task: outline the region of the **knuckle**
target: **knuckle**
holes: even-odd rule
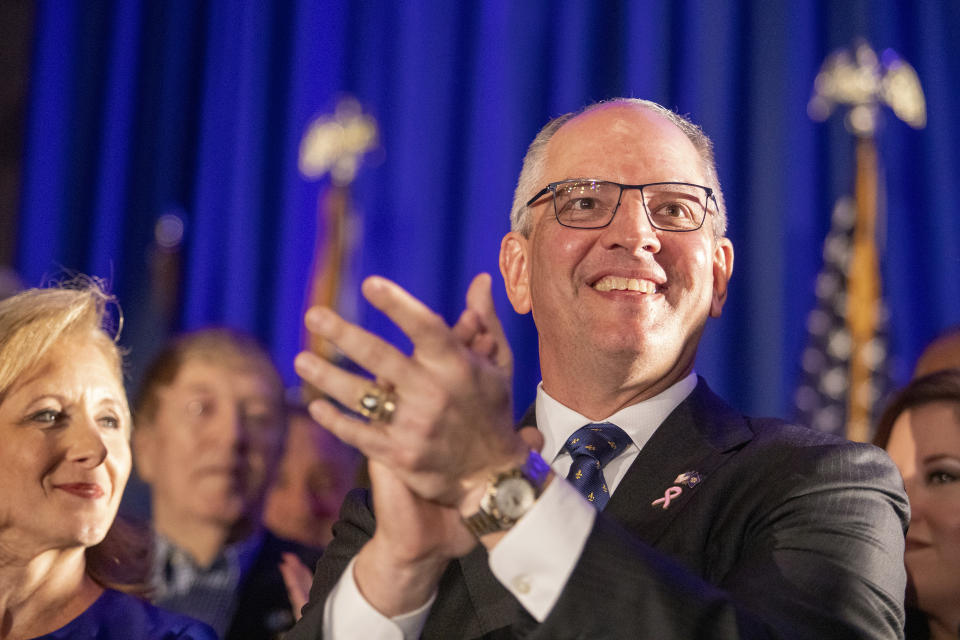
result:
[[[470,362],[464,358],[456,358],[451,361],[447,374],[449,380],[454,386],[454,388],[461,388],[463,384],[468,383],[473,377],[473,368]]]
[[[450,392],[442,386],[435,384],[429,384],[424,391],[421,407],[424,415],[434,419],[443,413],[445,408],[451,404],[450,399]]]
[[[395,458],[395,462],[399,468],[409,470],[415,470],[421,467],[423,455],[413,447],[405,447],[396,451]]]
[[[377,362],[381,355],[379,345],[371,342],[365,342],[358,345],[354,353],[356,359],[365,362]]]

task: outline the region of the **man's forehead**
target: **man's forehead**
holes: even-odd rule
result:
[[[261,372],[263,364],[257,358],[249,357],[244,354],[221,354],[214,358],[211,354],[195,354],[187,357],[181,365],[172,385],[177,387],[202,388],[210,389],[226,384],[233,386],[255,387],[260,392],[273,395],[272,380]]]
[[[703,177],[702,158],[684,132],[664,116],[642,105],[612,103],[599,106],[573,118],[562,126],[548,143],[546,150],[546,179],[550,181],[578,177],[594,177],[630,183],[650,181],[700,181]]]
[[[647,106],[642,104],[619,102],[612,102],[597,105],[571,118],[561,126],[558,132],[567,128],[583,126],[595,121],[601,121],[606,125],[612,122],[620,122],[622,126],[644,122],[670,122],[663,115],[654,111]]]

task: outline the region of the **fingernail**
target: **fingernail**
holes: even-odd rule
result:
[[[381,276],[373,275],[367,277],[362,284],[362,290],[365,294],[369,294],[385,288],[387,285],[387,280]]]
[[[332,319],[332,311],[326,307],[314,307],[309,309],[305,317],[305,323],[310,331],[323,332],[329,329]]]
[[[316,357],[314,354],[305,351],[300,353],[295,357],[294,364],[295,369],[298,374],[304,377],[313,375],[316,371]]]

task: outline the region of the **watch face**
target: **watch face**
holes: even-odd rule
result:
[[[521,517],[531,507],[535,500],[535,494],[534,489],[526,479],[519,477],[507,478],[498,483],[494,503],[499,514],[504,519],[515,520]]]

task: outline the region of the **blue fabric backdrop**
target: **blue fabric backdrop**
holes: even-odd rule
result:
[[[736,267],[725,317],[709,326],[696,367],[722,395],[747,412],[788,416],[832,204],[852,187],[852,140],[837,119],[816,125],[805,114],[813,79],[825,55],[863,35],[878,50],[891,46],[917,68],[927,98],[928,127],[915,132],[889,114],[879,143],[885,168],[888,213],[882,245],[884,288],[892,313],[894,375],[904,381],[921,347],[940,330],[960,321],[960,188],[955,149],[960,148],[960,2],[651,0],[646,2],[452,1],[363,2],[356,0],[40,2],[31,83],[17,267],[30,285],[69,269],[109,278],[126,311],[134,376],[169,327],[148,295],[148,258],[154,223],[162,213],[176,212],[186,220],[180,304],[171,324],[174,330],[221,322],[253,331],[269,344],[288,382],[295,383],[291,362],[301,343],[301,315],[316,225],[317,184],[297,174],[298,142],[311,118],[331,111],[344,91],[355,95],[380,124],[382,150],[354,183],[354,199],[362,218],[354,275],[378,273],[395,279],[452,322],[462,307],[466,284],[478,270],[497,272],[497,254],[524,148],[546,119],[598,99],[621,95],[650,98],[689,114],[715,139],[736,252]],[[518,410],[532,398],[537,376],[535,332],[529,317],[516,317],[498,285],[496,298],[517,356]],[[361,304],[356,315],[362,324],[402,344],[399,334],[379,313]]]

